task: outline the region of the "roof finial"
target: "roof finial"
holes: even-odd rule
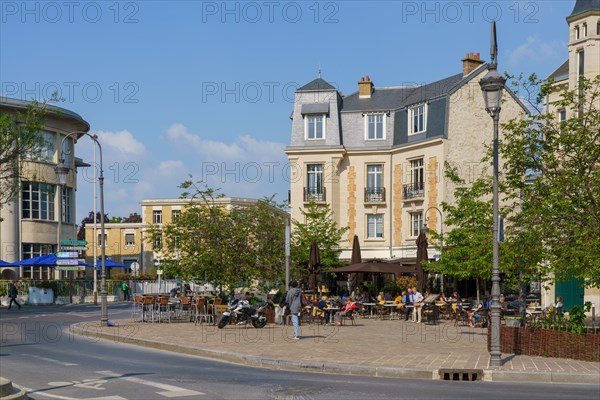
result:
[[[321,66],[319,63],[318,73],[318,77],[320,80],[321,76]]]
[[[490,64],[496,66],[497,64],[498,47],[497,45],[496,24],[496,20],[492,21],[491,43],[491,59]]]

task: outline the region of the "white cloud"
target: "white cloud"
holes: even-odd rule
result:
[[[127,130],[116,131],[118,132],[102,131],[94,132],[98,135],[100,143],[117,150],[122,153],[129,155],[143,155],[146,151],[144,144],[136,140],[131,132]]]
[[[181,145],[192,147],[203,157],[203,161],[263,161],[280,160],[282,156],[285,145],[281,143],[266,141],[260,141],[249,135],[241,135],[232,142],[228,144],[223,142],[203,139],[198,135],[191,133],[183,124],[177,123],[170,126],[167,131],[167,138]]]
[[[525,39],[525,42],[514,49],[507,49],[508,57],[507,63],[511,66],[515,66],[522,62],[527,61],[540,62],[553,59],[565,54],[566,43],[562,41],[557,40],[549,42],[542,42],[538,36],[530,36]]]

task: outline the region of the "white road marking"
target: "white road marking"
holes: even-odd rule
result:
[[[176,386],[155,382],[135,377],[129,376],[124,376],[120,374],[110,371],[96,371],[96,373],[131,382],[153,387],[164,390],[161,392],[157,392],[157,394],[170,398],[188,396],[194,396],[205,395],[205,393],[181,388]]]
[[[50,358],[40,356],[31,354],[24,354],[22,355],[27,356],[42,360],[49,362],[58,364],[62,366],[76,366],[80,364],[65,362]]]
[[[76,398],[59,395],[48,393],[44,391],[39,391],[22,386],[18,386],[29,394],[35,394],[36,396],[40,395],[55,399],[64,400],[127,400],[127,399],[117,395],[113,396],[96,397],[90,398],[82,398],[80,397]],[[39,389],[42,390],[47,390],[45,389]]]
[[[63,382],[59,381],[55,382],[49,382],[48,385],[58,387],[62,387],[69,386],[78,387],[86,389],[105,390],[105,388],[100,386],[108,382],[106,380],[94,379],[84,379],[83,381],[79,381]]]

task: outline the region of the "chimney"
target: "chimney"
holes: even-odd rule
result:
[[[359,98],[371,98],[371,95],[373,91],[373,84],[371,81],[369,76],[367,74],[366,78],[362,77],[360,81],[358,82],[359,90]]]
[[[484,61],[480,59],[480,53],[468,53],[464,59],[462,59],[463,65],[463,77],[467,76],[468,75],[477,68],[484,63]]]

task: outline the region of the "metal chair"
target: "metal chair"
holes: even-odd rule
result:
[[[202,323],[203,319],[205,322],[207,317],[206,308],[206,299],[203,297],[198,297],[194,306],[195,310],[194,322],[195,324]]]
[[[132,307],[132,320],[135,321],[140,321],[135,317],[140,317],[143,321],[143,303],[142,296],[138,294],[137,293],[134,297],[134,301]]]
[[[142,321],[147,321],[148,319],[147,314],[150,313],[150,319],[153,323],[154,319],[154,316],[155,300],[153,296],[143,296],[142,299]]]
[[[165,315],[168,320],[168,322],[171,322],[171,305],[169,302],[169,297],[165,296],[160,296],[156,298],[155,306],[155,310],[158,314],[158,323],[159,321],[160,323]]]
[[[341,324],[344,325],[344,321],[347,319],[351,321],[352,325],[355,325],[354,310],[351,310],[345,313],[340,313],[341,317]]]

